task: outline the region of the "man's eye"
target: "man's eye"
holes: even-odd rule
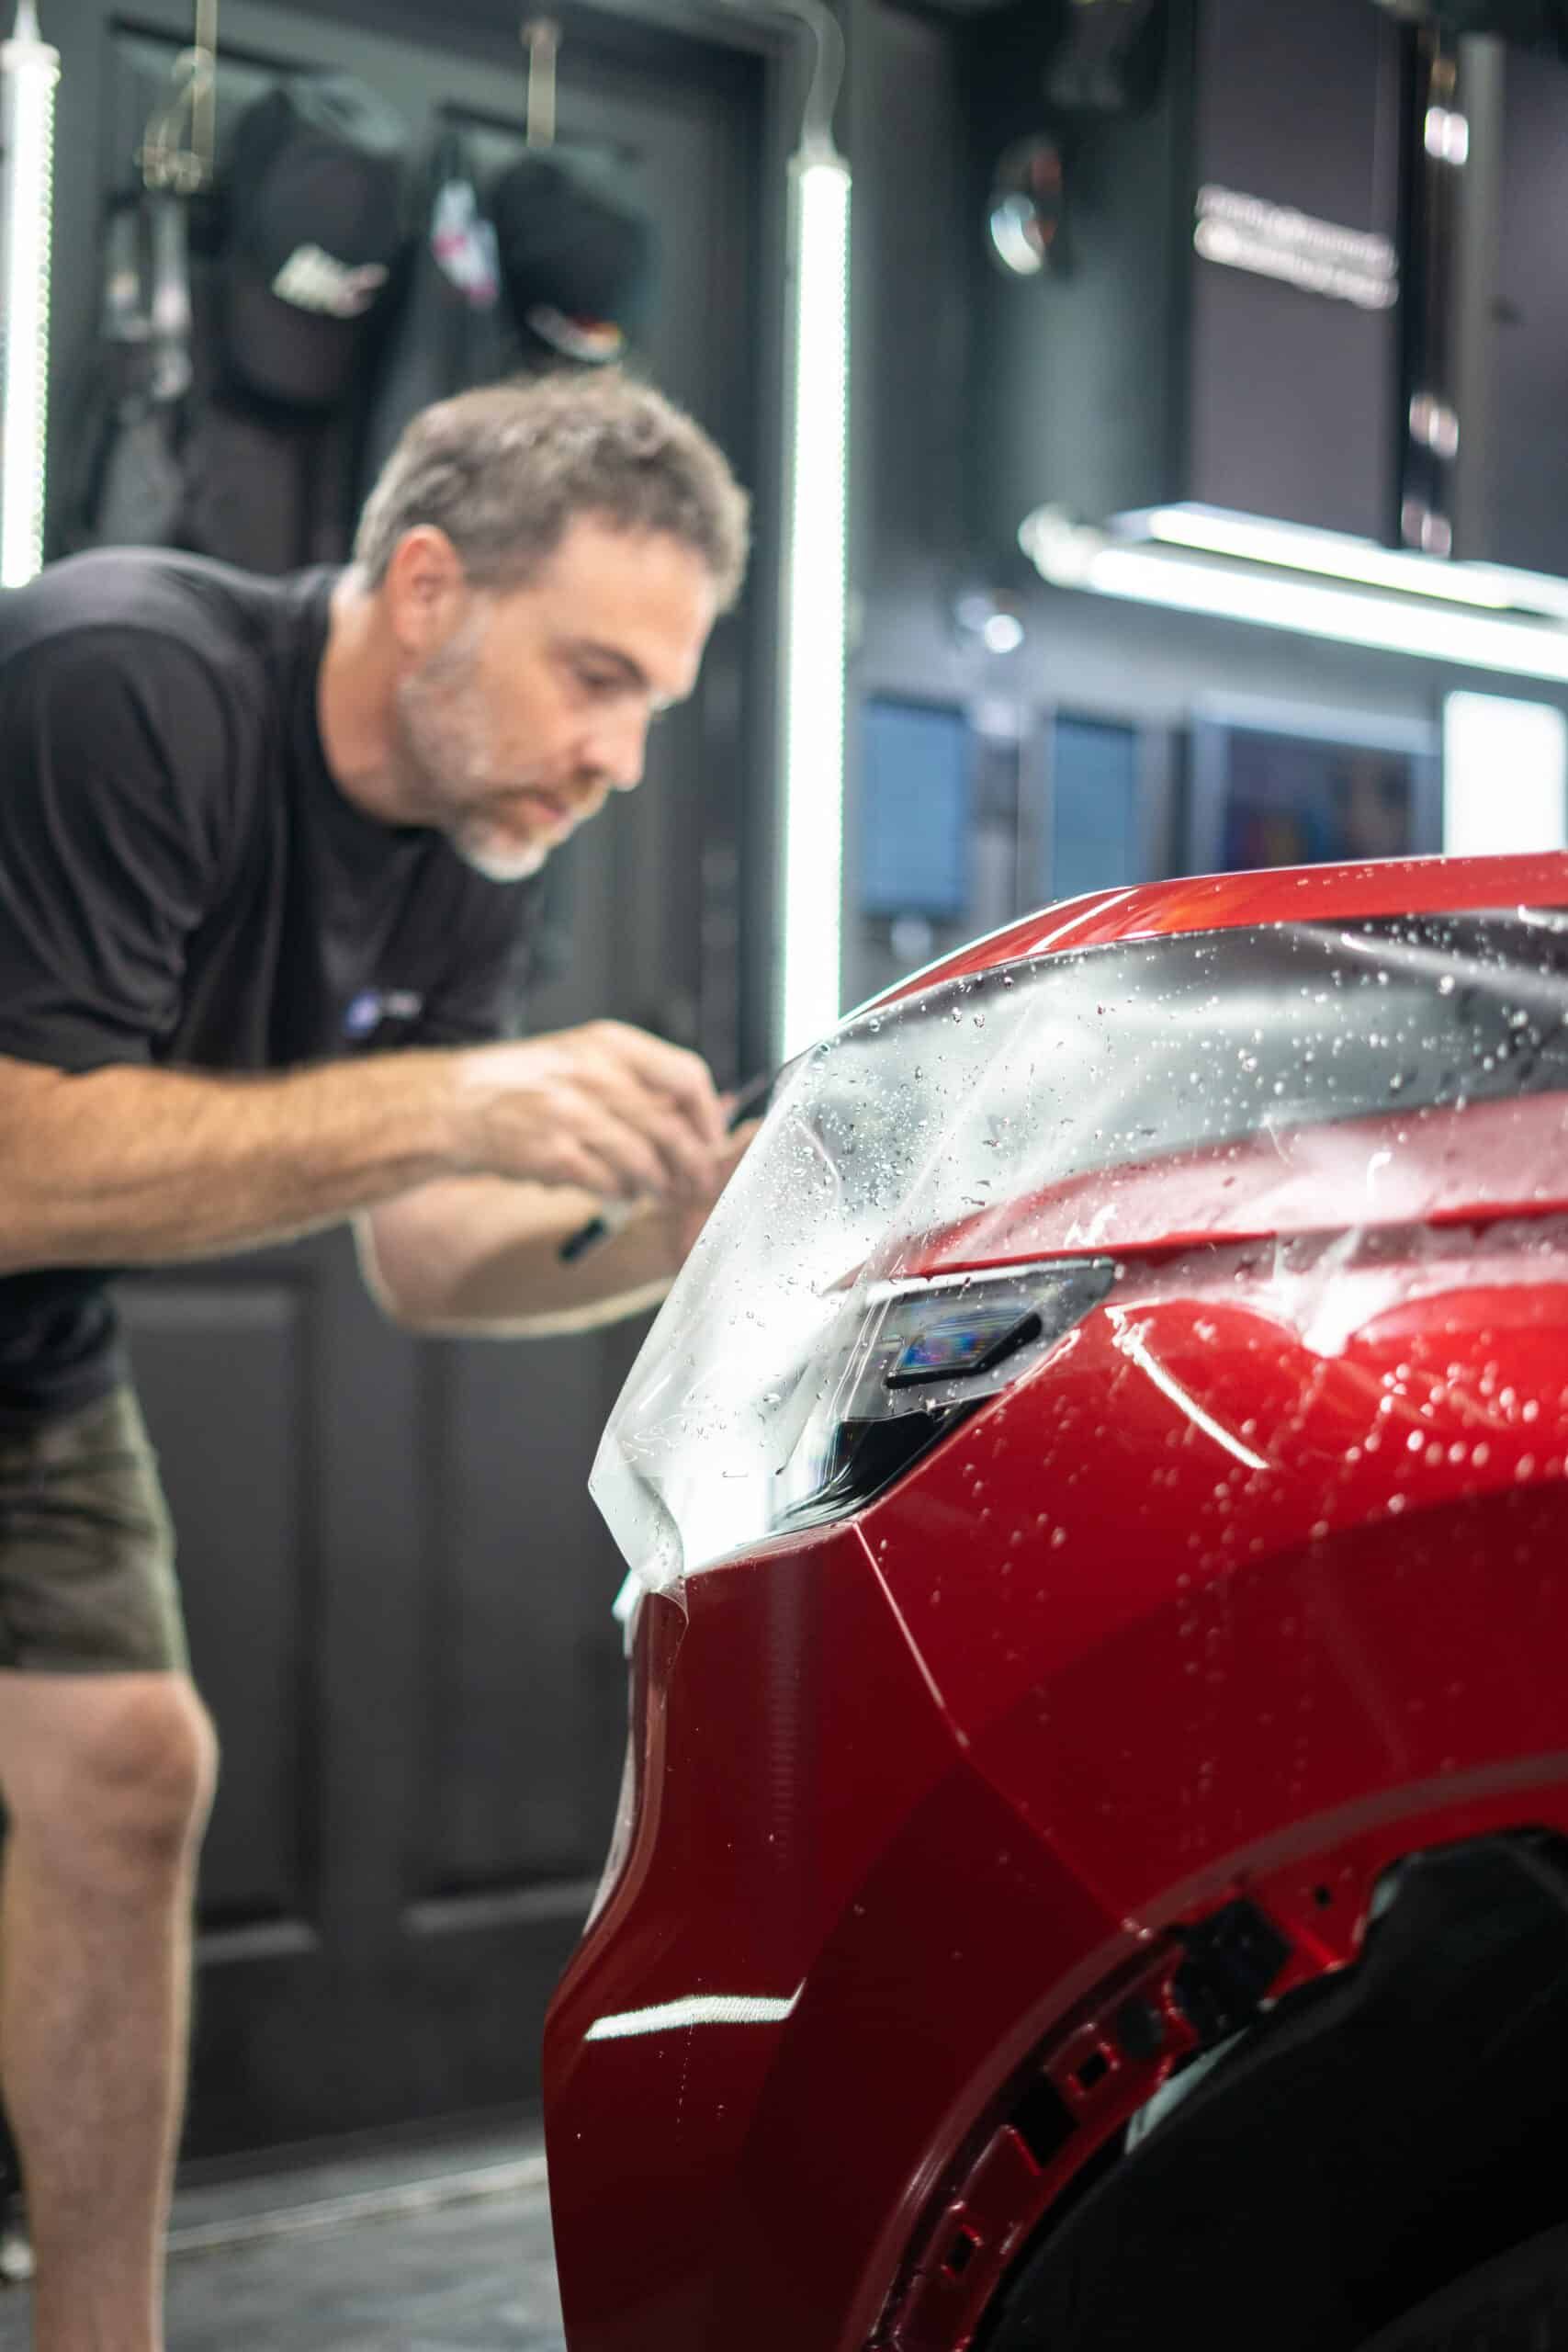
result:
[[[585,692],[596,694],[608,694],[616,691],[622,683],[618,673],[579,665],[576,672],[578,683]]]

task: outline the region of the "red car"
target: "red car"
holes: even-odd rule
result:
[[[1568,2344],[1568,856],[1377,864],[1176,881],[1054,907],[908,982],[799,1060],[644,1349],[604,1440],[593,1487],[631,1566],[632,1726],[622,1818],[594,1916],[548,2017],[546,2113],[560,2278],[570,2352],[1431,2352]]]

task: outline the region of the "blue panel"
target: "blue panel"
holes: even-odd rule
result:
[[[1132,726],[1061,716],[1055,723],[1051,767],[1051,819],[1047,846],[1048,866],[1040,882],[1040,895],[1055,900],[1092,890],[1123,886],[1143,878],[1138,780],[1139,747],[1137,729]]]
[[[947,707],[873,699],[864,706],[862,731],[861,813],[861,904],[865,914],[888,919],[915,914],[937,922],[962,918],[969,900],[968,854],[972,777],[969,730],[962,712]]]

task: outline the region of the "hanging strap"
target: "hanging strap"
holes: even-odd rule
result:
[[[187,216],[184,199],[168,192],[147,190],[138,199],[114,205],[105,229],[105,269],[101,294],[100,335],[105,344],[121,349],[140,345],[146,353],[145,373],[139,369],[143,395],[161,405],[182,399],[191,383],[192,311],[187,241]]]
[[[191,349],[192,314],[187,238],[187,212],[184,198],[166,193],[148,195],[151,266],[150,322],[153,358],[149,390],[155,402],[167,403],[182,398],[192,380]]]
[[[553,145],[556,135],[557,104],[557,64],[561,36],[559,23],[547,17],[525,19],[519,33],[529,60],[525,137],[529,147]]]

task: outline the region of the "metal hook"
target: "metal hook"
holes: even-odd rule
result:
[[[135,159],[148,188],[190,196],[210,186],[214,174],[218,0],[197,0],[194,46],[179,53],[172,68],[173,91],[166,105],[150,119]],[[188,121],[188,142],[184,137]]]
[[[559,22],[547,17],[525,18],[519,35],[529,59],[525,141],[529,147],[553,145],[556,134],[557,62],[561,36]]]

